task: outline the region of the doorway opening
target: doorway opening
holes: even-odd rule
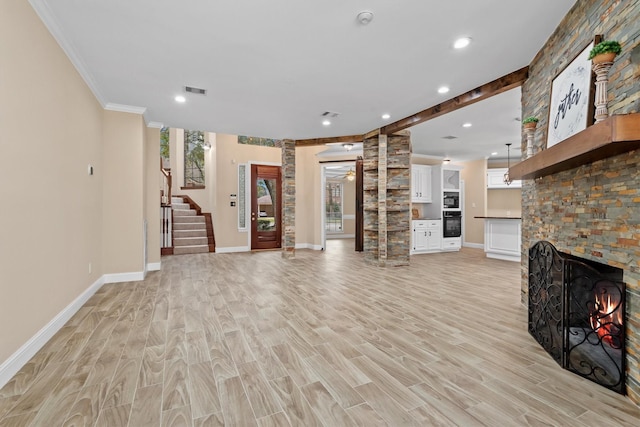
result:
[[[362,185],[362,174],[358,177],[358,166],[356,161],[331,161],[322,165],[322,200],[321,204],[322,214],[322,249],[327,250],[347,246],[357,250],[359,216],[361,216],[361,197],[358,201],[358,190]],[[329,246],[328,241],[333,242]]]

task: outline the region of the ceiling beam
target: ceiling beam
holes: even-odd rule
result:
[[[465,93],[390,124],[380,129],[380,133],[385,134],[391,134],[408,128],[464,107],[522,85],[527,78],[528,74],[528,66],[496,79],[493,81],[482,85]]]
[[[351,135],[349,136],[330,137],[322,138],[318,138],[299,140],[295,140],[295,147],[305,147],[312,146],[323,145],[331,143],[348,143],[363,142],[363,135]]]

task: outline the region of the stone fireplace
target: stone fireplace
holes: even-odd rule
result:
[[[560,170],[552,170],[523,181],[522,196],[522,302],[528,304],[528,249],[540,240],[549,241],[561,252],[621,269],[626,288],[626,392],[633,401],[640,404],[640,170],[640,150],[631,148],[627,151],[610,152],[600,156],[584,157]],[[622,53],[617,57],[609,74],[608,101],[609,115],[620,116],[640,111],[640,42],[637,27],[640,17],[639,3],[614,0],[585,0],[576,3],[530,64],[528,78],[522,88],[522,117],[535,116],[539,121],[534,140],[535,152],[545,153],[549,118],[550,83],[559,72],[599,34],[606,40],[618,40],[622,46]],[[640,141],[640,120],[633,119],[633,138]],[[521,152],[526,153],[526,139],[523,134]],[[589,144],[593,139],[586,138],[578,144]],[[551,148],[560,150],[565,141]]]

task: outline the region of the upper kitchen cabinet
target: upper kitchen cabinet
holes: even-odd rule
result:
[[[460,169],[456,167],[452,166],[443,166],[442,171],[442,190],[460,190]]]
[[[496,168],[492,169],[487,169],[487,189],[499,189],[520,188],[522,187],[521,180],[513,180],[509,186],[504,181],[504,175],[508,169],[506,168]]]
[[[411,179],[412,203],[432,203],[432,171],[431,166],[411,164]]]

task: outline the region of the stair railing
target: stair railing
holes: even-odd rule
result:
[[[161,206],[171,206],[171,201],[172,177],[170,168],[164,168],[163,161],[161,157],[160,162],[160,169],[163,176],[163,187],[161,191]]]

